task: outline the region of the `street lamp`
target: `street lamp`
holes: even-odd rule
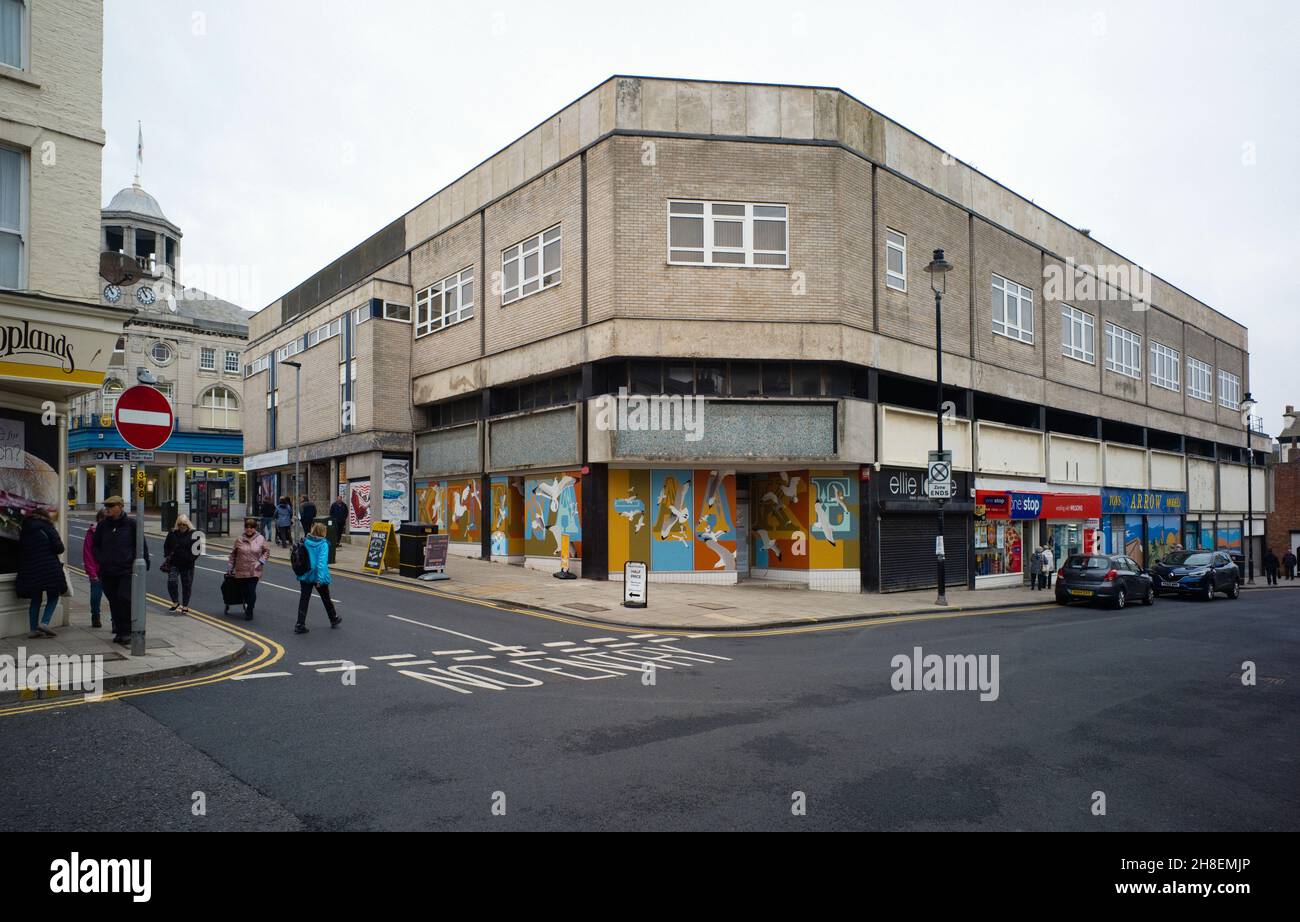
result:
[[[292,533],[296,535],[296,540],[302,538],[301,532],[301,506],[298,498],[301,494],[300,465],[301,444],[300,440],[301,376],[301,363],[289,360],[282,360],[280,364],[291,367],[295,369],[295,455],[294,478],[294,492],[290,502],[296,511],[291,525]]]
[[[953,267],[945,258],[944,249],[934,249],[932,261],[924,268],[930,275],[935,298],[936,374],[936,396],[937,451],[943,453],[943,429],[944,411],[942,361],[942,323],[941,306],[942,296],[946,291],[946,276]],[[938,589],[936,605],[946,606],[945,557],[943,545],[944,527],[944,498],[938,498],[936,553]]]
[[[1246,429],[1247,478],[1249,536],[1247,540],[1247,560],[1248,570],[1247,585],[1254,585],[1253,541],[1254,535],[1253,504],[1253,449],[1251,445],[1251,412],[1257,403],[1248,391],[1241,405],[1242,415]]]

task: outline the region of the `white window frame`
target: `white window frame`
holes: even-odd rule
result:
[[[240,364],[241,352],[234,350],[225,350],[224,357],[223,372],[229,374],[238,374],[240,370]]]
[[[11,290],[24,290],[27,286],[30,210],[30,151],[7,144],[0,144],[0,148],[17,155],[19,197],[17,226],[0,225],[0,234],[17,237],[18,242],[18,266],[16,283]],[[0,289],[6,287],[0,284]]]
[[[352,310],[351,314],[353,327],[358,326],[366,322],[371,318],[370,311],[371,309],[368,300],[367,303]]]
[[[1071,359],[1095,365],[1095,319],[1093,315],[1067,304],[1061,303],[1062,334],[1062,354]],[[1081,343],[1076,340],[1082,339]]]
[[[563,247],[562,224],[556,224],[543,231],[533,235],[504,249],[501,254],[502,306],[559,285],[562,281]],[[545,248],[553,244],[559,244],[559,264],[548,272],[545,266]],[[524,274],[527,257],[535,253],[537,257],[536,273],[530,275]],[[510,265],[515,266],[516,280],[514,286],[508,286],[506,280]],[[538,286],[530,291],[523,290],[534,283]]]
[[[246,365],[244,377],[247,378],[251,377],[262,372],[268,371],[270,366],[271,356],[269,353]]]
[[[991,308],[993,333],[1020,342],[1032,345],[1034,341],[1034,294],[1033,290],[1005,277],[992,273],[992,299]],[[1015,323],[1008,322],[1006,309],[1011,298],[1016,301],[1017,315]],[[1002,319],[998,318],[999,300],[1002,307]]]
[[[160,339],[150,343],[146,351],[151,361],[155,364],[161,367],[169,366],[176,359],[176,348],[169,343]],[[153,351],[160,346],[167,350],[167,358],[164,360],[159,360]]]
[[[772,269],[789,268],[790,227],[788,204],[776,202],[748,202],[683,199],[671,199],[667,201],[666,220],[667,261],[669,265],[704,267]],[[781,250],[759,250],[754,247],[754,221],[784,223],[785,248]],[[674,245],[672,234],[673,218],[702,221],[702,246]],[[740,222],[742,233],[741,245],[736,247],[715,244],[715,221]],[[740,215],[715,214],[714,209],[719,206],[744,209]],[[702,206],[699,214],[674,211],[674,206]],[[715,260],[715,255],[720,253],[740,256],[740,261]],[[783,210],[781,215],[754,213],[759,208]],[[688,253],[699,254],[700,259],[684,259],[679,256]],[[779,257],[780,261],[758,261],[758,256],[768,259]]]
[[[418,339],[472,318],[474,314],[474,268],[472,265],[439,281],[417,293],[415,320],[415,337]],[[470,291],[466,301],[466,289]]]
[[[1181,392],[1181,356],[1180,352],[1154,340],[1150,340],[1150,382],[1155,386],[1175,392]]]
[[[1236,411],[1240,409],[1241,395],[1241,384],[1240,377],[1224,370],[1220,369],[1218,373],[1218,385],[1219,393],[1218,402],[1220,406]]]
[[[199,368],[203,371],[209,371],[213,372],[217,371],[216,358],[217,351],[215,347],[201,346],[200,351]]]
[[[1214,370],[1213,366],[1188,355],[1187,360],[1187,395],[1193,398],[1208,403],[1213,403]]]
[[[237,430],[241,428],[239,415],[241,408],[239,396],[230,386],[222,384],[208,388],[201,396],[199,405],[202,415],[201,420],[209,425],[200,425],[200,428],[227,430]],[[220,406],[206,402],[211,398],[215,400],[215,396],[218,391],[225,391],[233,401],[233,406],[228,402]],[[220,411],[225,425],[212,425],[216,420],[216,415]],[[231,415],[234,414],[233,425]]]
[[[275,352],[275,360],[277,364],[298,354],[303,351],[303,342],[302,338],[295,338],[295,339],[280,347]]]
[[[1142,335],[1108,321],[1105,328],[1106,334],[1106,353],[1105,366],[1107,370],[1138,380],[1142,379]],[[1117,347],[1125,354],[1117,358]],[[1133,362],[1126,361],[1131,357]]]
[[[19,25],[19,59],[17,64],[11,64],[0,61],[0,72],[7,71],[30,72],[31,24],[30,4],[29,0],[18,0],[21,11],[22,20]]]
[[[399,322],[408,324],[412,323],[412,313],[410,305],[395,302],[383,301],[383,319],[395,322]],[[401,311],[405,311],[406,317],[390,315],[390,307]],[[393,314],[398,313],[395,310]]]
[[[885,284],[887,288],[904,293],[907,291],[907,235],[886,226],[885,233]],[[893,271],[889,265],[889,258],[891,251],[898,252],[901,257],[902,269],[901,273]],[[897,237],[902,242],[897,242],[890,237]]]

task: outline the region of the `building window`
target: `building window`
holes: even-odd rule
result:
[[[1034,340],[1033,325],[1034,312],[1032,290],[995,274],[992,283],[992,327],[994,333],[1024,342],[1032,344]]]
[[[340,431],[346,433],[354,430],[356,421],[355,417],[356,409],[355,396],[353,392],[357,378],[358,365],[356,358],[339,364]]]
[[[1152,341],[1150,346],[1151,358],[1151,382],[1156,386],[1178,392],[1181,386],[1180,353],[1158,342]]]
[[[0,288],[19,289],[23,287],[24,273],[24,256],[26,241],[26,154],[10,148],[0,147]]]
[[[369,303],[356,308],[352,312],[352,322],[354,327],[364,323],[370,319],[371,313],[371,309]]]
[[[1188,356],[1187,365],[1187,394],[1193,398],[1207,402],[1212,402],[1212,367],[1208,364]]]
[[[171,363],[174,356],[173,348],[165,342],[161,341],[155,341],[150,347],[149,354],[153,362],[160,366],[165,366]]]
[[[502,305],[509,303],[536,292],[559,284],[561,280],[561,226],[557,225],[547,230],[510,247],[502,252]]]
[[[203,395],[200,402],[200,428],[228,430],[236,430],[240,429],[239,399],[232,389],[222,386],[210,388]]]
[[[124,336],[117,339],[114,349],[109,361],[110,366],[125,366],[125,349],[126,339]]]
[[[788,211],[786,205],[697,201],[668,201],[668,260],[669,264],[785,268],[788,264]]]
[[[200,369],[206,371],[216,371],[216,349],[209,347],[201,347],[200,354]]]
[[[886,286],[901,292],[906,292],[906,236],[891,229],[886,229],[885,241],[886,257],[886,269],[885,278]]]
[[[276,350],[275,355],[275,360],[278,364],[302,352],[304,348],[304,338],[297,338]]]
[[[267,354],[249,364],[245,368],[245,378],[247,378],[265,371],[269,370],[271,355]]]
[[[1109,322],[1106,325],[1106,369],[1137,379],[1142,378],[1141,363],[1142,336]]]
[[[118,398],[124,390],[124,385],[119,381],[115,379],[110,379],[105,381],[101,391],[102,395],[101,408],[102,406],[102,413],[110,416],[114,415],[116,403]]]
[[[469,267],[456,274],[442,280],[419,292],[416,299],[416,325],[415,334],[417,338],[473,317],[473,267]]]
[[[229,350],[224,353],[224,372],[231,374],[238,374],[240,369],[240,355],[239,351]]]
[[[1234,410],[1239,409],[1240,401],[1240,378],[1221,369],[1218,374],[1219,392],[1219,405]]]
[[[311,348],[341,334],[343,318],[340,317],[328,322],[309,332],[307,339],[307,347]]]
[[[1095,365],[1095,322],[1093,316],[1069,305],[1061,304],[1062,326],[1062,351],[1065,356]]]
[[[407,323],[411,323],[411,309],[409,305],[405,305],[392,302],[385,301],[383,305],[383,319]]]
[[[26,4],[23,0],[0,0],[0,63],[17,69],[25,69],[27,57],[26,51],[27,41]]]

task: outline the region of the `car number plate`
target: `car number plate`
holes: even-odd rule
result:
[[[1173,581],[1163,581],[1162,586],[1170,588],[1179,588],[1181,583]]]
[[[1081,589],[1072,589],[1069,594],[1076,596],[1091,596],[1095,593],[1093,590]]]

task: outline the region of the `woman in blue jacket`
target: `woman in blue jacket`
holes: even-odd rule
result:
[[[304,542],[310,565],[308,571],[298,577],[300,584],[300,599],[298,607],[297,620],[294,630],[296,634],[308,633],[308,629],[305,625],[305,618],[313,587],[319,592],[332,628],[338,627],[342,619],[337,613],[330,596],[329,586],[332,581],[328,563],[329,551],[326,527],[322,524],[315,524]]]
[[[275,510],[276,538],[277,545],[283,547],[289,547],[291,543],[290,533],[293,516],[293,508],[287,496],[281,496]]]

